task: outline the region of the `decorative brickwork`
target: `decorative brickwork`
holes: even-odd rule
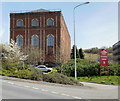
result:
[[[32,42],[36,40],[33,39],[32,41],[32,36],[34,35],[38,36],[38,40],[39,40],[37,48],[40,48],[38,49],[42,50],[42,59],[41,59],[37,62],[52,63],[63,63],[68,61],[69,60],[70,60],[71,42],[70,36],[68,31],[63,17],[61,13],[61,11],[51,11],[40,9],[39,10],[29,11],[31,12],[17,13],[10,13],[10,39],[17,41],[17,36],[22,36],[23,38],[23,46],[22,46],[26,51],[32,46]],[[50,39],[52,43],[53,40],[54,45],[50,46],[48,44],[48,36],[51,35],[52,35],[54,39]],[[50,44],[52,44],[51,42]],[[20,25],[22,26],[19,26]]]

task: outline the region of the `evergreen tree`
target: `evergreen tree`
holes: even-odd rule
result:
[[[73,60],[75,56],[74,55],[74,51],[75,45],[73,45],[71,56],[71,57]],[[77,45],[76,47],[76,58],[79,58],[79,53],[78,52]]]
[[[84,59],[84,56],[82,48],[80,48],[79,51],[79,55],[81,59]]]

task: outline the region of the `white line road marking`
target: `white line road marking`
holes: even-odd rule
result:
[[[73,97],[73,98],[78,99],[82,99],[82,98],[74,96]]]
[[[27,87],[27,88],[31,86],[25,86],[23,87]]]
[[[66,96],[70,96],[70,95],[62,93],[61,95]]]
[[[34,89],[38,89],[40,88],[32,87]]]
[[[15,83],[9,82],[7,83],[12,84],[13,84]]]
[[[60,94],[57,92],[52,91],[51,93],[56,94]]]
[[[1,82],[5,82],[7,81],[1,80],[0,79]]]
[[[41,89],[43,91],[47,91],[49,90]]]

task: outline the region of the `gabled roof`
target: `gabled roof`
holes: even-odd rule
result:
[[[48,10],[42,9],[39,9],[30,11],[28,12],[51,12]]]
[[[28,10],[30,11],[26,10],[15,11],[11,11],[10,15],[11,14],[18,13],[31,13],[44,12],[55,12],[60,11],[61,13],[61,10],[54,9],[52,10],[41,9],[38,9],[34,10],[30,10],[32,11]]]

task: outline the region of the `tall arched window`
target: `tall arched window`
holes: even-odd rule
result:
[[[17,36],[17,37],[16,41],[18,46],[22,46],[23,44],[23,37],[24,36],[21,35]]]
[[[37,19],[33,19],[32,22],[32,26],[35,27],[39,25],[39,23]]]
[[[54,36],[53,35],[49,35],[47,41],[48,39],[48,46],[54,46]]]
[[[38,46],[39,44],[39,39],[37,35],[33,35],[32,37],[32,41],[31,42],[32,46]]]
[[[23,25],[23,21],[24,20],[20,19],[18,20],[17,21],[17,27],[22,27]]]
[[[54,24],[54,20],[51,18],[50,17],[47,21],[47,25],[49,26],[53,26]]]

